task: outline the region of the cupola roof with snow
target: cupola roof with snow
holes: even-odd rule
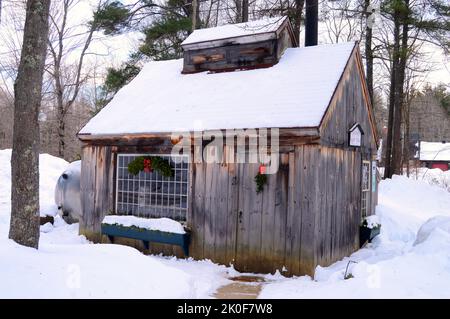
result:
[[[184,58],[183,73],[192,73],[204,71],[211,71],[215,72],[242,69],[258,68],[271,66],[277,63],[284,52],[289,47],[294,47],[298,45],[293,33],[292,27],[287,17],[276,17],[236,24],[230,24],[217,27],[196,30],[186,39],[181,44],[184,51]]]

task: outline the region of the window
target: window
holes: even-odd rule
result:
[[[370,166],[370,162],[368,161],[363,161],[362,167],[362,171],[361,176],[362,174],[361,189],[361,213],[363,218],[367,216],[368,209],[369,205],[370,191],[370,173],[371,171]]]
[[[116,214],[133,215],[140,217],[154,218],[165,217],[185,222],[188,208],[189,164],[187,155],[178,155],[175,162],[171,155],[147,154],[118,154],[117,163],[116,188]],[[141,172],[135,176],[128,172],[128,164],[139,156],[159,156],[169,161],[174,171],[174,176],[169,178],[165,177],[154,171],[149,173]]]

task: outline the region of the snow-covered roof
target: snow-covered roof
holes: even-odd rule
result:
[[[183,132],[222,129],[259,128],[270,127],[317,127],[320,123],[355,45],[351,43],[324,45],[302,48],[288,48],[279,63],[269,68],[233,72],[182,74],[183,60],[175,60],[152,62],[147,63],[135,79],[119,91],[108,105],[86,124],[79,134],[108,135]]]
[[[450,161],[450,143],[432,142],[420,142],[420,157],[419,157],[421,161]]]
[[[230,24],[211,28],[199,29],[196,30],[187,37],[182,43],[182,46],[195,43],[211,41],[225,39],[239,37],[252,36],[256,35],[276,32],[284,21],[286,21],[287,17],[274,17],[270,18],[266,18],[259,20],[236,24]]]

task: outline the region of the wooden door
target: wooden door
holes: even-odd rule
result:
[[[246,164],[239,165],[238,180],[238,190],[239,194],[237,210],[236,252],[235,267],[241,271],[248,271],[252,268],[251,265],[258,262],[260,252],[261,238],[261,224],[262,194],[256,193],[256,185],[254,178],[258,171],[259,164]]]
[[[276,269],[282,269],[285,263],[285,251],[287,206],[288,186],[289,164],[281,164],[277,173],[271,175],[267,175],[267,182],[264,186],[263,191],[259,193],[256,192],[256,186],[255,177],[259,170],[259,164],[245,164],[239,164],[237,184],[238,199],[237,203],[236,244],[236,252],[234,265],[236,269],[243,272],[257,269],[260,272],[272,272]]]

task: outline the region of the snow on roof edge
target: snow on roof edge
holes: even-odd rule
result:
[[[288,19],[287,16],[280,16],[276,17],[267,18],[236,24],[227,24],[215,27],[194,30],[181,44],[181,46],[226,39],[257,35],[276,32],[283,23]],[[264,22],[264,26],[260,24]]]
[[[421,141],[420,143],[419,160],[424,161],[450,161],[450,142],[443,143],[441,142],[429,142]]]

